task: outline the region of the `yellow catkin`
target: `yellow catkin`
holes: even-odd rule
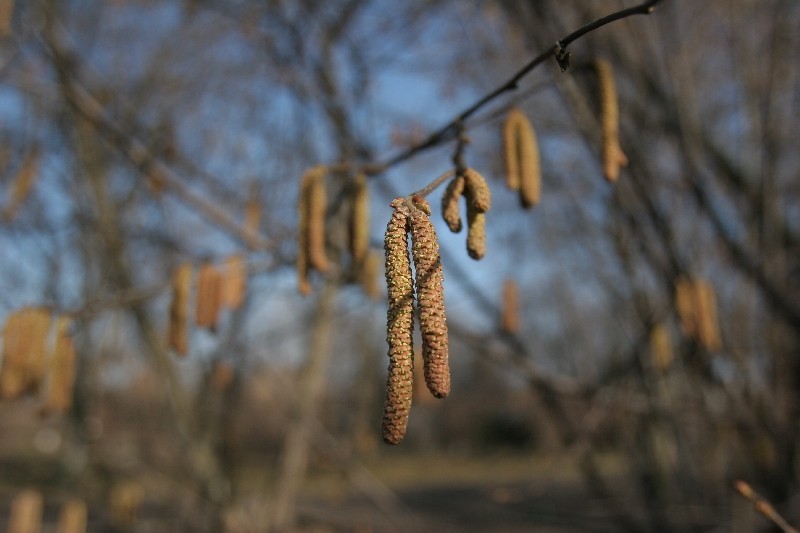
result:
[[[667,325],[663,323],[659,323],[652,328],[650,335],[650,346],[653,366],[660,371],[665,371],[670,367],[674,359],[674,352]]]
[[[32,189],[38,175],[39,157],[39,149],[34,149],[27,154],[22,163],[20,170],[13,179],[4,211],[5,218],[9,221],[14,219],[20,208]]]
[[[85,533],[87,530],[87,507],[84,501],[77,499],[70,499],[63,504],[60,511],[56,533]]]
[[[46,340],[52,322],[50,312],[45,308],[29,308],[19,310],[9,315],[3,333],[3,347],[4,353],[0,375],[0,395],[4,398],[15,398],[27,392],[36,392],[45,374],[46,366]]]
[[[519,292],[517,284],[514,280],[509,278],[504,281],[502,292],[502,304],[501,327],[502,331],[509,333],[515,333],[519,331],[520,323],[519,296]]]
[[[602,139],[602,159],[604,175],[609,182],[614,182],[618,179],[621,166],[626,166],[628,162],[627,158],[620,146],[619,139],[619,107],[612,65],[608,61],[599,58],[595,60],[594,65],[597,75],[600,97],[600,107]]]
[[[694,283],[688,278],[682,277],[676,281],[675,298],[675,303],[677,312],[680,319],[681,326],[681,330],[686,337],[692,338],[696,338],[698,329],[697,322]]]
[[[698,341],[707,351],[716,351],[722,349],[722,342],[720,334],[715,291],[712,285],[708,281],[700,280],[695,283],[695,288],[694,286],[697,309],[697,333]]]
[[[28,489],[21,492],[14,497],[11,503],[10,510],[10,514],[7,531],[9,533],[37,533],[41,530],[41,526],[43,506],[43,499],[41,493],[35,490]]]
[[[196,303],[196,315],[195,320],[198,327],[207,328],[213,331],[216,327],[220,306],[220,281],[221,275],[217,268],[211,263],[207,262],[201,266],[198,272],[197,282]]]
[[[173,349],[178,355],[185,355],[188,351],[190,294],[192,278],[192,265],[187,262],[178,266],[173,273],[172,280],[172,299],[169,314],[168,335],[167,333],[169,347]]]
[[[222,277],[221,294],[221,304],[224,308],[231,309],[238,309],[243,304],[247,285],[247,266],[242,255],[235,254],[228,257],[225,262],[224,273]]]
[[[325,244],[325,221],[327,206],[327,194],[324,180],[327,170],[325,166],[317,166],[306,172],[302,179],[307,200],[307,236],[308,258],[311,266],[319,272],[327,272],[329,266]]]
[[[129,526],[136,522],[140,508],[144,498],[144,491],[141,485],[135,482],[130,481],[120,483],[112,487],[109,496],[110,513],[112,520],[116,525],[123,526]]]
[[[0,37],[8,37],[13,32],[11,31],[15,1],[13,0],[0,0]]]
[[[381,297],[381,292],[378,281],[378,277],[381,264],[381,254],[373,249],[367,255],[363,267],[359,273],[359,280],[363,290],[368,297],[376,300]]]
[[[393,212],[387,227],[384,240],[386,275],[388,294],[387,329],[388,354],[390,361],[388,369],[387,389],[382,422],[382,438],[388,444],[398,444],[403,438],[406,431],[413,393],[413,343],[412,345],[414,287],[407,238],[410,209],[401,197],[392,201]]]
[[[409,217],[413,259],[416,276],[416,292],[422,342],[425,380],[431,393],[438,398],[445,398],[450,393],[450,376],[448,354],[448,333],[446,320],[443,285],[443,275],[438,241],[434,227],[428,216],[429,209],[423,209],[428,203],[417,196],[414,200],[415,207],[411,209]]]
[[[353,186],[351,213],[349,228],[349,243],[351,256],[354,265],[361,265],[365,259],[369,246],[369,190],[367,184],[365,175],[361,174],[355,178]]]
[[[441,210],[442,216],[449,229],[456,234],[462,230],[462,222],[459,207],[459,203],[464,191],[465,181],[464,177],[458,176],[450,181],[442,196],[441,205]]]
[[[76,371],[76,354],[73,340],[70,333],[71,318],[59,317],[56,321],[56,332],[54,348],[50,364],[51,372],[49,391],[43,410],[47,413],[66,413],[72,405],[73,389]]]
[[[485,213],[491,208],[491,192],[483,176],[475,170],[471,168],[467,168],[464,173],[465,183],[463,193],[467,200],[478,213]]]
[[[541,195],[541,165],[537,138],[532,124],[528,118],[522,110],[516,108],[509,111],[504,127],[504,138],[507,173],[507,183],[510,189],[519,190],[521,205],[526,209],[538,203]],[[516,174],[516,178],[512,178],[512,172]]]

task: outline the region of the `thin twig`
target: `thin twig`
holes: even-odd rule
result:
[[[565,55],[567,46],[588,33],[608,24],[627,17],[635,15],[652,13],[656,5],[664,0],[650,0],[637,6],[624,9],[600,18],[569,34],[538,55],[518,71],[511,78],[464,110],[448,123],[432,133],[425,139],[381,163],[365,165],[361,170],[368,175],[377,175],[421,153],[453,139],[457,137],[459,125],[465,124],[467,120],[478,111],[503,94],[518,88],[519,82],[536,67],[543,63],[552,56],[558,60],[563,69],[562,59]]]
[[[757,511],[772,522],[785,533],[798,533],[798,530],[791,526],[775,509],[772,504],[752,489],[750,485],[744,481],[739,480],[734,483],[734,488],[738,494],[752,503]]]

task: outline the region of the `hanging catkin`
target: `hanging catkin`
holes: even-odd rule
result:
[[[366,181],[366,176],[360,173],[355,179],[353,185],[349,243],[351,256],[354,265],[361,265],[365,258],[369,247],[369,192]]]
[[[671,365],[674,358],[674,353],[667,326],[663,323],[658,323],[652,329],[650,335],[650,346],[653,366],[660,371],[667,370]]]
[[[72,402],[72,395],[76,369],[76,356],[74,344],[69,331],[71,320],[66,317],[59,317],[56,321],[56,336],[50,366],[50,377],[49,391],[43,411],[47,413],[65,413],[70,409]]]
[[[57,533],[86,533],[87,529],[87,507],[84,501],[76,498],[72,498],[64,503],[61,508],[58,521]]]
[[[213,331],[216,327],[220,306],[220,273],[212,263],[208,262],[202,265],[199,270],[197,280],[196,307],[196,326],[203,328],[207,328]]]
[[[601,57],[594,60],[594,65],[597,75],[601,108],[602,156],[604,175],[607,181],[614,182],[618,179],[621,166],[626,166],[628,162],[627,158],[620,146],[619,139],[619,107],[612,65]]]
[[[437,236],[428,215],[430,208],[422,197],[413,197],[414,208],[410,210],[409,218],[412,242],[412,254],[416,276],[416,291],[422,341],[424,371],[427,387],[436,398],[445,398],[450,392],[450,377],[448,357],[448,336],[445,312],[442,269]]]
[[[697,330],[698,332],[696,310],[694,284],[691,280],[685,277],[682,277],[677,280],[675,290],[675,303],[677,312],[680,319],[681,326],[681,330],[686,337],[693,338],[697,338]]]
[[[24,308],[9,315],[3,331],[3,358],[0,370],[0,397],[7,398],[15,398],[25,393],[37,390],[44,376],[46,368],[46,340],[52,322],[50,312],[43,308]]]
[[[707,280],[697,280],[694,286],[697,309],[697,315],[698,319],[697,328],[698,340],[707,351],[716,351],[722,349],[722,341],[720,335],[715,292],[713,287]]]
[[[458,176],[451,180],[445,190],[442,197],[441,208],[442,216],[448,227],[452,232],[457,233],[461,231],[462,227],[462,222],[459,209],[459,203],[465,187],[465,178]]]
[[[39,149],[33,149],[25,156],[20,169],[14,178],[12,182],[4,212],[5,219],[9,221],[14,219],[20,208],[32,189],[38,175],[39,157]]]
[[[226,308],[234,310],[240,308],[244,300],[246,291],[247,279],[247,266],[242,256],[238,254],[233,254],[226,259],[224,269],[224,273],[221,279],[221,305]]]
[[[390,361],[388,369],[387,388],[382,424],[382,438],[388,444],[398,444],[403,438],[406,431],[412,398],[413,384],[413,347],[412,343],[413,323],[413,303],[414,287],[407,238],[410,210],[403,198],[397,198],[390,205],[394,209],[385,233],[384,246],[386,256],[385,271],[388,293],[387,330],[388,354]]]
[[[327,206],[327,196],[324,179],[328,169],[323,166],[317,166],[308,171],[303,178],[307,197],[308,207],[307,215],[308,219],[308,256],[311,266],[319,272],[327,272],[329,265],[325,245],[325,218]]]
[[[172,276],[172,299],[169,313],[168,336],[168,344],[178,355],[184,355],[188,352],[189,310],[192,275],[192,267],[190,263],[183,263],[176,268]]]
[[[42,494],[39,491],[31,489],[26,489],[15,496],[12,500],[10,506],[7,533],[35,533],[40,531],[42,526],[43,500]]]
[[[367,252],[363,267],[359,272],[359,281],[363,290],[368,297],[375,300],[379,299],[381,295],[381,291],[379,287],[378,280],[379,271],[381,263],[381,255],[377,250],[372,250]]]
[[[466,243],[468,254],[473,260],[479,260],[483,258],[486,252],[486,227],[485,214],[476,210],[473,206],[468,204],[467,209],[467,218],[468,224],[467,243]]]
[[[526,209],[540,202],[541,188],[541,170],[540,157],[537,138],[532,124],[528,118],[522,110],[515,108],[509,111],[503,129],[504,146],[507,174],[507,185],[512,190],[519,190],[521,205]]]
[[[478,213],[485,213],[491,208],[491,192],[483,176],[475,170],[471,168],[466,168],[463,175],[465,181],[463,193],[468,202]]]
[[[502,331],[509,333],[516,333],[519,329],[520,320],[519,303],[519,293],[517,284],[513,279],[509,278],[504,281],[502,292],[502,304],[501,327]]]

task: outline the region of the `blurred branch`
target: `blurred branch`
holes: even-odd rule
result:
[[[754,491],[750,485],[743,481],[739,480],[734,483],[734,487],[738,494],[747,500],[753,503],[756,510],[765,517],[774,523],[779,529],[785,533],[798,533],[798,530],[791,526],[775,509],[772,504]]]

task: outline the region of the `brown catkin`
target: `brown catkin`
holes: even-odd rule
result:
[[[87,507],[84,501],[76,498],[74,498],[65,502],[62,506],[60,511],[56,533],[86,533],[87,529]]]
[[[311,266],[318,271],[323,273],[328,271],[329,266],[325,244],[325,219],[327,207],[327,195],[324,178],[327,173],[327,168],[323,166],[316,166],[306,172],[302,179],[307,200],[307,235],[308,258]]]
[[[197,280],[196,307],[196,316],[195,320],[198,327],[207,328],[213,331],[216,327],[220,308],[220,295],[221,275],[218,269],[212,263],[208,262],[202,265],[199,269]]]
[[[416,285],[417,305],[420,322],[425,377],[428,388],[435,397],[444,399],[450,392],[450,376],[448,356],[448,335],[444,302],[443,277],[438,240],[434,228],[424,208],[428,204],[420,197],[416,197],[414,202],[421,205],[425,202],[422,208],[411,208],[409,217],[412,243],[412,254],[416,275]]]
[[[0,371],[0,397],[7,398],[15,398],[27,392],[33,392],[37,390],[45,374],[46,366],[46,340],[52,321],[50,312],[45,308],[24,308],[9,315],[3,333],[3,346],[4,354]]]
[[[76,354],[73,340],[69,330],[72,321],[66,317],[59,317],[56,321],[56,336],[50,366],[51,370],[50,375],[49,393],[42,411],[48,413],[65,413],[71,408],[76,368]]]
[[[485,256],[486,250],[486,228],[485,213],[478,212],[473,206],[468,205],[467,209],[468,231],[466,243],[468,254],[473,260],[480,260]]]
[[[697,331],[698,341],[707,351],[716,351],[722,349],[722,343],[719,328],[716,299],[714,288],[708,281],[700,280],[695,282],[694,288],[697,308]]]
[[[369,191],[364,174],[360,174],[355,178],[353,186],[351,214],[349,228],[350,232],[349,239],[350,252],[354,265],[361,265],[365,258],[369,247]]]
[[[650,347],[653,366],[660,371],[665,371],[670,367],[674,359],[674,353],[672,344],[667,326],[663,323],[658,323],[652,329],[650,335]]]
[[[8,37],[12,33],[11,31],[13,16],[15,1],[13,0],[0,0],[0,37]]]
[[[491,192],[484,178],[475,170],[471,168],[467,168],[464,173],[465,184],[463,193],[467,200],[477,212],[485,213],[491,208]]]
[[[192,275],[192,265],[188,263],[183,263],[174,270],[172,277],[172,299],[169,313],[168,336],[168,344],[178,355],[184,355],[188,352],[189,320],[189,310]]]
[[[359,272],[359,280],[363,290],[368,297],[376,300],[380,298],[381,294],[378,281],[378,277],[381,264],[381,255],[377,250],[372,250],[367,253],[363,267]]]
[[[10,513],[7,531],[9,533],[38,533],[41,529],[43,506],[43,498],[40,492],[32,489],[28,489],[21,492],[14,497],[10,506]]]
[[[9,221],[14,219],[20,208],[32,189],[38,175],[39,157],[39,149],[32,149],[26,156],[19,171],[13,180],[4,212],[5,219]]]
[[[504,127],[504,133],[505,153],[508,177],[506,182],[511,190],[519,190],[521,205],[526,209],[538,203],[541,195],[541,165],[537,138],[532,124],[522,110],[516,108],[509,111]],[[512,172],[516,172],[516,178],[512,178]]]
[[[502,292],[502,304],[501,327],[502,331],[509,333],[515,333],[519,331],[520,321],[519,298],[519,292],[517,284],[514,280],[509,278],[504,281]]]
[[[680,319],[681,329],[684,335],[690,338],[696,338],[698,329],[697,324],[694,284],[689,278],[681,277],[676,281],[675,296],[675,301],[676,309]]]
[[[115,525],[122,526],[129,526],[136,522],[144,497],[144,489],[138,483],[131,481],[119,483],[113,486],[109,494],[109,498],[110,516]]]
[[[388,444],[398,444],[405,436],[412,399],[413,385],[413,303],[414,287],[410,260],[409,256],[407,235],[409,224],[410,209],[402,198],[397,198],[390,204],[394,209],[385,233],[384,246],[386,257],[386,278],[388,293],[387,329],[388,354],[390,361],[388,369],[387,389],[382,422],[382,438]]]
[[[614,182],[619,178],[620,166],[626,166],[629,161],[619,145],[619,107],[612,65],[608,61],[599,58],[594,60],[594,65],[597,75],[599,89],[602,138],[602,158],[604,174],[607,181]]]
[[[442,216],[448,227],[452,232],[457,233],[461,231],[462,227],[462,222],[459,209],[459,205],[460,199],[464,191],[465,181],[464,177],[458,176],[450,181],[443,194],[441,208]]]
[[[246,291],[247,281],[247,266],[242,255],[235,254],[228,257],[225,262],[224,270],[224,274],[221,279],[221,305],[228,309],[239,309],[243,303]]]

